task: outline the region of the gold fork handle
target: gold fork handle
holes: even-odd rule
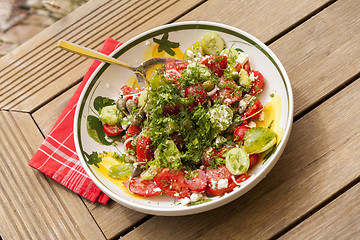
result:
[[[73,43],[64,40],[60,40],[58,44],[58,48],[59,47],[70,52],[71,52],[84,56],[94,59],[95,59],[108,63],[112,64],[116,64],[136,72],[136,69],[133,67],[128,65],[114,58],[108,56],[99,52],[93,50]]]

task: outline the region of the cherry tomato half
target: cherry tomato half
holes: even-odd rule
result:
[[[204,87],[200,84],[197,84],[189,86],[185,89],[185,96],[193,100],[189,107],[190,110],[193,110],[194,107],[198,106],[199,103],[202,104],[206,102],[207,93]]]
[[[147,197],[160,195],[162,192],[162,190],[158,187],[154,181],[142,179],[131,179],[124,182],[123,183],[128,190],[133,193],[142,196]]]
[[[264,81],[263,75],[260,72],[256,71],[254,71],[250,72],[254,74],[254,82],[249,92],[249,94],[253,94],[252,95],[259,93],[263,87]]]
[[[200,60],[200,62],[208,67],[213,73],[219,77],[223,76],[224,72],[224,68],[225,70],[227,66],[227,57],[225,56],[217,56],[219,57],[211,56],[206,56]]]
[[[235,142],[238,143],[242,143],[244,137],[246,133],[250,128],[251,127],[245,126],[240,126],[236,128],[233,135],[234,139]]]
[[[190,197],[190,193],[189,188],[185,181],[184,173],[180,170],[173,170],[175,169],[169,170],[168,168],[164,168],[163,170],[154,177],[155,182],[164,192],[166,194],[172,197],[176,198],[181,199],[181,198]]]
[[[190,190],[197,192],[202,192],[206,189],[207,183],[206,175],[204,171],[200,169],[198,169],[193,171],[185,177],[185,181],[188,186],[189,186]]]
[[[165,64],[165,68],[166,72],[168,70],[175,70],[179,72],[180,73],[185,69],[187,68],[188,64],[189,63],[177,61],[171,61]]]
[[[116,125],[113,125],[103,124],[103,128],[106,135],[107,134],[109,136],[116,136],[120,134],[123,130],[122,126],[120,124]]]
[[[140,135],[140,136],[137,137],[136,142],[136,152],[138,160],[140,163],[149,161],[154,158],[154,152],[151,145],[151,140],[145,136]]]
[[[215,169],[211,168],[207,168],[206,170],[207,184],[208,184],[206,190],[205,190],[208,195],[216,196],[220,196],[232,191],[232,187],[231,189],[230,186],[232,182],[231,174],[227,169],[225,165],[222,165]],[[220,181],[218,180],[227,181],[227,187],[223,188],[223,187],[218,188],[220,187],[216,184]]]
[[[257,163],[259,160],[259,155],[257,154],[252,154],[249,156],[250,162],[249,169],[253,168]]]
[[[127,130],[125,136],[125,140],[126,140],[131,137],[134,136],[138,135],[139,134],[141,130],[138,126],[130,125],[130,126]]]
[[[257,99],[251,107],[251,108],[246,111],[245,114],[246,117],[250,117],[252,119],[258,118],[260,116],[261,112],[262,111],[259,111],[263,109],[263,105],[261,103],[259,99]],[[258,114],[254,115],[255,113],[259,112]]]
[[[218,154],[217,150],[214,148],[209,146],[209,147],[206,148],[202,154],[201,158],[203,166],[209,166],[213,163],[215,162],[215,158]]]

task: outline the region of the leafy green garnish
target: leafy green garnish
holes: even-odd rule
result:
[[[176,48],[178,48],[180,46],[179,42],[173,42],[169,40],[168,39],[168,33],[164,33],[163,37],[160,39],[153,38],[153,40],[154,42],[159,44],[158,51],[159,52],[164,51],[170,55],[173,56],[175,55],[175,52],[171,49]]]
[[[85,152],[83,152],[85,156],[86,156],[88,160],[85,161],[90,165],[94,165],[99,168],[98,164],[96,163],[100,163],[102,160],[102,158],[100,158],[98,153],[96,152],[92,152],[90,155]]]
[[[198,201],[194,202],[191,202],[187,205],[190,206],[199,205],[200,204],[212,201],[212,199],[208,198],[206,199],[202,199]]]
[[[112,105],[116,103],[115,102],[113,99],[110,99],[105,97],[99,96],[95,98],[94,101],[93,105],[96,110],[100,113],[102,108],[106,106]]]
[[[104,145],[110,145],[113,143],[108,141],[105,138],[105,133],[101,122],[97,117],[90,115],[87,118],[87,128],[89,136],[91,137],[97,142]]]

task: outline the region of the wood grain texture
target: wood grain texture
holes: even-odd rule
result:
[[[267,35],[267,31],[273,31],[274,26],[270,27],[266,27],[262,29],[258,28],[251,28],[251,24],[264,24],[255,21],[263,21],[263,20],[246,15],[244,17],[235,17],[237,12],[233,11],[233,16],[228,16],[226,11],[219,16],[220,19],[232,19],[233,22],[228,23],[232,25],[237,24],[241,29],[244,24],[248,24],[250,29],[257,29],[258,33],[250,31],[249,32],[257,36],[261,36],[262,40],[266,41],[272,38],[295,22],[296,22],[296,19],[292,19],[294,16],[281,11],[274,14],[273,9],[269,12],[264,10],[263,14],[270,14],[265,16],[265,18],[272,16],[274,21],[277,21],[279,13],[289,17],[289,19],[286,26],[281,24],[286,21],[281,17],[282,21],[277,23],[283,26],[276,29],[278,30],[273,33],[275,35]],[[110,207],[97,204],[93,205],[89,205],[91,212],[101,228],[104,229],[105,236],[115,236],[120,232],[114,223],[122,220],[124,216],[122,212],[124,208],[117,204],[110,205]],[[304,24],[308,24],[306,28],[302,30],[302,24],[300,27],[301,31],[297,32],[297,29],[291,32],[271,45],[271,48],[274,48],[276,52],[280,57],[281,61],[283,61],[287,70],[291,72],[292,68],[297,67],[292,65],[293,59],[291,55],[291,60],[288,60],[289,54],[292,50],[288,48],[288,44],[295,44],[292,42],[297,42],[295,38],[287,35],[296,34],[297,38],[301,39],[308,38],[307,28],[311,27],[316,21],[311,23],[312,19]],[[34,113],[34,119],[38,122],[41,129],[45,129],[45,133],[51,128],[56,119],[55,117],[50,121],[46,121],[46,117],[50,111],[55,115],[59,115],[62,109],[61,105],[66,106],[63,102],[70,98],[73,89],[46,105]],[[149,225],[145,224],[145,226],[149,226],[149,228],[158,224],[165,224],[166,228],[168,231],[169,235],[164,234],[163,232],[159,233],[161,237],[166,237],[170,236],[170,231],[176,231],[179,235],[174,236],[182,236],[184,230],[174,230],[178,226],[176,220],[171,220],[169,223],[165,220],[151,220]],[[293,71],[291,77],[292,85],[296,87],[296,93],[303,91],[307,91],[308,86],[302,83],[302,72],[297,71]],[[297,57],[301,59],[306,58],[307,62],[311,62],[313,56],[315,60],[318,53],[313,52],[309,54],[306,49],[307,45],[303,45],[302,48],[297,48]],[[209,19],[198,18],[197,15],[205,11],[198,11],[209,3],[205,3],[202,5],[179,20],[188,20],[193,19],[206,20],[213,20]],[[212,212],[218,214],[224,218],[229,214],[232,216],[232,212],[234,208],[237,209],[236,205],[232,204],[230,208],[222,208],[218,211]],[[322,4],[316,5],[315,3],[311,3],[312,8],[305,8],[308,12],[302,12],[302,15],[297,15],[297,19],[309,14]],[[209,218],[209,223],[205,223],[205,226],[212,228],[217,225],[215,223],[217,219],[209,217],[209,215],[204,214],[204,218]],[[188,232],[188,234],[189,238],[194,238],[200,236],[201,230],[198,236],[197,233],[197,228],[186,225],[193,230]],[[281,225],[280,223],[274,231],[267,230],[266,234],[269,236],[287,224]],[[322,32],[331,31],[331,28],[328,26],[319,30],[317,37],[321,36]],[[352,73],[353,76],[354,72],[353,69],[349,69],[350,71],[349,75],[343,79],[333,79],[335,80],[343,82],[347,80]],[[310,105],[319,100],[321,96],[318,96],[318,98],[314,98],[305,104]],[[331,55],[327,61],[330,62],[333,60],[335,63],[337,60],[335,55]],[[345,18],[341,18],[337,20],[339,24],[344,24]],[[247,197],[251,202],[255,198],[261,197],[261,194],[254,197]],[[325,47],[321,49],[321,54],[325,54],[323,52],[329,51],[329,49]],[[269,190],[259,187],[261,189],[261,193],[267,192]],[[333,67],[338,69],[343,66],[334,64]],[[240,203],[247,206],[246,199]],[[296,105],[296,112],[299,113],[299,105]],[[274,189],[279,181],[275,181],[275,186],[270,184]],[[318,73],[317,71],[312,72],[316,78]],[[246,23],[247,19],[252,19],[252,22]],[[328,94],[333,88],[327,88]],[[236,212],[243,211],[243,208],[236,210]],[[154,234],[155,237],[157,233],[149,232],[149,234]],[[139,218],[135,218],[136,221],[142,218],[141,215]],[[182,221],[186,221],[188,218],[184,217]],[[214,11],[212,7],[208,12]],[[352,58],[351,61],[357,61],[356,59]],[[209,17],[215,15],[209,13]],[[197,221],[192,221],[193,225]],[[282,198],[281,200],[286,200],[286,198]],[[153,231],[158,232],[155,228]],[[302,7],[299,11],[303,11]],[[264,207],[263,211],[267,211]],[[134,224],[133,220],[130,224]],[[301,212],[296,213],[301,215]],[[268,228],[265,223],[262,223]],[[140,234],[142,237],[146,236]],[[242,2],[240,3],[244,4],[246,3]],[[339,6],[335,5],[333,6],[337,7]],[[329,12],[329,9],[325,10]],[[253,190],[254,192],[259,190]],[[118,207],[121,210],[117,210]],[[285,212],[281,213],[285,215]],[[239,220],[236,217],[235,220]],[[294,221],[294,218],[290,219]],[[210,238],[210,235],[206,236]],[[285,40],[281,42],[284,38]],[[287,175],[288,177],[292,175]],[[300,97],[294,96],[298,98]],[[260,204],[262,203],[256,202]]]
[[[84,5],[25,43],[1,59],[0,64],[0,108],[31,112],[62,91],[68,88],[84,75],[91,61],[79,56],[61,50],[56,47],[58,40],[65,39],[97,50],[106,37],[112,37],[120,41],[125,41],[138,34],[153,27],[165,24],[188,10],[200,2],[191,0],[161,0],[157,1],[145,0],[137,1],[133,0],[107,1],[93,0]]]
[[[210,212],[183,217],[154,217],[126,235],[123,239],[141,239],[147,236],[151,236],[156,239],[268,239],[274,236],[328,199],[332,195],[354,180],[360,178],[360,157],[359,148],[360,122],[353,118],[360,114],[360,96],[358,92],[360,85],[360,80],[358,80],[296,122],[286,149],[276,165],[263,181],[245,195],[231,203]],[[334,109],[341,109],[341,111],[331,111]],[[346,164],[344,164],[344,156],[346,156]],[[162,226],[157,229],[153,226]]]
[[[260,39],[261,41],[266,42],[282,33],[284,31],[314,12],[330,1],[328,0],[313,1],[309,0],[299,1],[276,0],[268,1],[255,0],[251,1],[241,0],[237,1],[229,0],[224,0],[220,1],[216,0],[210,0],[195,9],[177,20],[178,21],[200,20],[216,22],[227,24],[231,26],[236,27],[249,33]]]
[[[28,161],[35,152],[36,148],[41,144],[43,138],[34,122],[29,114],[1,111],[0,116],[0,157],[1,161],[0,168],[0,235],[4,240],[11,239],[104,239],[104,236],[79,197],[75,194],[49,179],[39,172],[28,166]]]
[[[277,41],[269,46],[281,60],[289,76],[294,94],[295,115],[307,109],[315,102],[323,98],[336,89],[341,88],[343,84],[353,77],[360,73],[360,18],[357,16],[360,11],[360,6],[357,0],[342,0],[336,2],[324,10]]]
[[[317,212],[312,216],[283,236],[279,239],[327,239],[358,239],[360,235],[360,183],[358,183],[338,198]]]
[[[360,33],[360,21],[358,15],[360,11],[360,6],[356,0],[338,1],[276,41],[269,46],[279,58],[287,71],[294,91],[295,113],[302,112],[312,104],[343,84],[345,80],[359,73],[360,63]],[[330,1],[289,1],[285,0],[267,1],[238,1],[235,7],[232,0],[224,1],[209,0],[177,21],[196,19],[225,23],[246,31],[265,42],[280,34],[297,22],[310,15],[319,8]]]

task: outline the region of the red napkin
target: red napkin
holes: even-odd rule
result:
[[[102,62],[95,60],[89,68],[77,90],[63,111],[52,129],[29,163],[30,166],[42,172],[59,183],[93,202],[98,202],[106,204],[110,198],[101,191],[92,181],[87,175],[80,163],[80,161],[76,153],[73,134],[73,123],[76,106],[81,93],[86,83],[93,72]],[[103,46],[100,51],[105,54],[109,54],[122,44],[108,37],[105,41]]]

